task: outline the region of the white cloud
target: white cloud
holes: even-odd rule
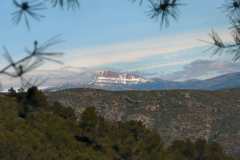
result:
[[[162,68],[175,66],[180,65],[185,65],[190,63],[194,60],[180,60],[182,61],[178,61],[163,63],[158,64],[144,65],[140,67],[134,68],[127,71],[145,71],[154,69],[158,68],[156,69]]]
[[[211,60],[196,60],[184,66],[183,70],[172,73],[165,75],[162,76],[163,79],[178,81],[182,81],[192,79],[205,79],[210,78],[221,75],[230,73],[239,72],[240,66],[240,64],[227,61]]]
[[[93,67],[101,65],[111,64],[118,63],[134,62],[138,60],[143,59],[150,56],[176,53],[176,52],[206,45],[206,43],[201,42],[200,39],[205,40],[209,39],[209,38],[206,32],[200,33],[202,32],[195,32],[197,33],[177,34],[175,36],[161,37],[159,38],[145,39],[141,41],[131,42],[116,44],[101,46],[97,46],[93,48],[78,49],[74,49],[70,51],[66,55],[65,63],[72,66],[79,67]],[[225,39],[229,40],[228,32],[221,30],[221,34]]]

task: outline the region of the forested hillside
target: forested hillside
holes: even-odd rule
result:
[[[168,144],[177,139],[183,140],[188,138],[195,140],[199,138],[220,143],[228,153],[239,155],[240,151],[240,97],[240,90],[236,89],[230,90],[225,90],[213,92],[205,91],[180,90],[164,91],[133,91],[115,92],[87,89],[75,89],[69,90],[48,93],[49,101],[58,101],[66,106],[72,107],[79,115],[86,107],[95,107],[99,114],[109,120],[114,121],[123,121],[136,120],[140,121],[149,128],[155,129],[161,136],[166,144]]]
[[[97,160],[182,160],[188,159],[219,160],[226,160],[233,159],[226,155],[220,145],[214,142],[208,142],[200,139],[195,142],[191,142],[191,139],[185,140],[177,140],[172,142],[171,145],[166,146],[158,133],[153,130],[146,129],[142,123],[133,121],[125,122],[111,122],[97,115],[95,109],[92,107],[87,108],[77,120],[74,111],[70,108],[66,108],[57,103],[49,105],[44,94],[33,87],[26,92],[17,93],[12,90],[7,94],[1,94],[0,99],[0,159],[7,160]]]

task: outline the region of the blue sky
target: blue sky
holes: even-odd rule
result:
[[[96,68],[105,68],[126,71],[137,71],[156,75],[161,77],[172,77],[170,75],[184,70],[187,65],[191,65],[195,62],[204,61],[214,61],[219,60],[219,63],[231,63],[228,58],[211,57],[209,53],[202,52],[206,49],[206,45],[198,40],[200,39],[208,39],[207,35],[213,27],[225,37],[228,24],[228,20],[219,8],[226,1],[222,0],[182,0],[186,5],[181,7],[178,22],[172,21],[169,28],[160,29],[159,22],[150,19],[145,15],[148,8],[146,3],[141,6],[131,3],[127,0],[81,0],[81,5],[80,10],[74,11],[63,11],[57,8],[48,10],[42,12],[46,17],[40,22],[31,21],[31,31],[28,31],[23,23],[16,26],[11,22],[11,14],[15,9],[10,0],[2,0],[3,2],[0,8],[0,17],[1,21],[0,30],[0,45],[7,47],[16,58],[20,58],[24,55],[23,51],[24,47],[31,46],[32,41],[36,39],[42,42],[55,35],[61,34],[65,42],[55,47],[56,50],[64,51],[65,55],[62,59],[66,66]],[[211,73],[202,74],[191,78],[206,78],[212,75],[222,74],[227,72],[225,68],[222,70],[212,70]],[[50,65],[55,68],[60,66]],[[3,58],[0,63],[4,64]]]

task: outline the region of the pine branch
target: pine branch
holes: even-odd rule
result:
[[[0,74],[2,74],[15,78],[20,78],[26,84],[30,84],[30,82],[27,82],[25,78],[24,77],[25,74],[30,72],[40,67],[44,63],[48,61],[62,64],[63,63],[55,59],[57,57],[63,55],[63,53],[59,52],[49,52],[48,49],[53,46],[62,42],[63,41],[59,39],[59,36],[56,36],[39,45],[38,41],[33,42],[33,48],[32,50],[28,49],[25,50],[27,54],[27,55],[19,60],[15,61],[14,60],[9,52],[6,47],[3,47],[4,52],[4,56],[8,63],[8,65],[7,65],[0,70]]]
[[[231,27],[229,29],[231,33],[232,38],[232,42],[224,42],[220,36],[214,31],[212,31],[209,35],[211,39],[211,41],[209,42],[211,45],[210,49],[213,50],[213,55],[221,55],[224,53],[230,54],[234,57],[232,57],[233,62],[240,60],[240,0],[227,0],[225,4],[223,6],[225,12],[230,21],[230,23]]]

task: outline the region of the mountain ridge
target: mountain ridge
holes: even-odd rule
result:
[[[240,87],[240,72],[235,72],[237,73],[231,73],[204,80],[199,80],[195,79],[184,81],[174,81],[164,80],[159,78],[155,78],[147,79],[148,78],[136,79],[135,81],[127,80],[124,81],[125,82],[129,81],[129,83],[119,83],[123,81],[121,78],[118,79],[109,77],[101,77],[100,81],[99,79],[98,81],[97,77],[91,76],[93,78],[91,84],[90,82],[85,84],[75,83],[65,83],[59,86],[51,88],[53,89],[51,90],[59,90],[71,88],[94,88],[98,89],[119,91],[124,90],[164,90],[181,89],[202,90],[218,90],[232,88],[236,88]],[[103,81],[104,79],[104,83],[98,83]],[[113,84],[113,79],[114,79],[114,83]],[[109,82],[108,84],[108,80],[109,78]],[[138,76],[141,77],[143,76]]]

